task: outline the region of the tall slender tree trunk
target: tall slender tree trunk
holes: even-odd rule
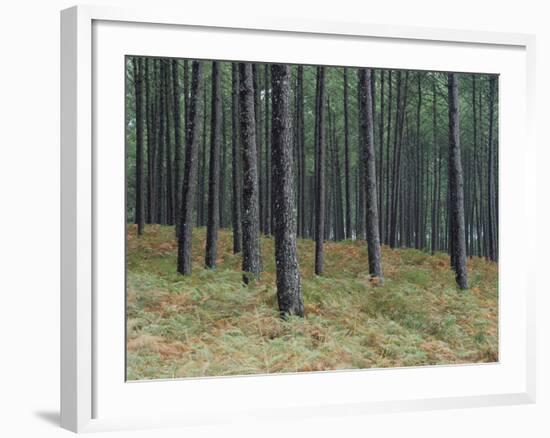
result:
[[[391,228],[390,229],[390,247],[395,248],[398,243],[398,226],[400,229],[399,216],[399,202],[401,183],[400,177],[401,175],[401,154],[404,126],[406,108],[406,104],[408,88],[408,70],[405,74],[404,86],[402,91],[401,71],[398,71],[397,84],[396,119],[396,123],[394,131],[394,153],[393,157],[392,184]]]
[[[385,173],[386,177],[385,184],[386,191],[385,202],[386,202],[385,209],[385,223],[384,240],[387,245],[389,245],[390,227],[391,226],[390,219],[391,190],[390,185],[390,144],[392,124],[392,71],[390,70],[388,74],[388,107],[386,145],[386,166]]]
[[[155,137],[153,113],[153,102],[151,84],[151,74],[149,68],[153,61],[148,58],[145,58],[145,117],[147,121],[147,223],[152,225],[154,210],[153,201],[155,197],[154,176]]]
[[[198,188],[197,195],[197,226],[201,226],[205,225],[205,182],[207,154],[207,115],[207,94],[206,90],[203,94],[203,111],[204,115],[202,121],[202,145],[199,154],[198,163],[200,171],[197,175],[197,184]]]
[[[156,172],[157,180],[156,184],[157,214],[157,224],[165,224],[165,209],[166,205],[165,190],[165,159],[164,155],[165,145],[165,105],[164,101],[165,97],[163,84],[164,78],[164,64],[161,59],[159,62],[159,71],[157,85],[158,83],[157,98],[157,116],[158,120],[157,137],[157,152],[156,163],[157,167]]]
[[[239,76],[237,63],[232,63],[232,156],[232,218],[233,240],[233,253],[237,253],[241,252],[242,246],[242,221],[241,210],[242,188],[241,161],[241,150],[239,142]]]
[[[179,60],[172,60],[172,88],[173,102],[174,134],[175,149],[174,153],[175,163],[174,169],[175,205],[174,207],[175,211],[176,235],[179,235],[179,220],[181,200],[181,190],[180,192],[183,164],[183,156],[181,134],[180,86],[179,83]]]
[[[262,114],[260,82],[261,82],[260,77],[259,65],[253,62],[252,66],[254,98],[253,97],[254,106],[256,137],[256,152],[257,164],[256,169],[258,177],[258,192],[259,214],[259,222],[260,232],[265,233],[264,225],[265,221],[264,189],[264,182],[262,173]]]
[[[358,169],[358,184],[357,188],[358,196],[357,217],[358,215],[357,226],[357,239],[361,239],[366,240],[366,227],[365,220],[366,216],[365,207],[365,169],[364,160],[360,159],[359,158],[357,167]],[[361,121],[360,117],[357,117],[357,134],[358,138],[357,147],[357,157],[361,157],[363,153],[361,145],[366,141],[362,138],[363,132],[361,128]],[[360,87],[356,87],[357,93],[357,113],[361,113],[360,104]]]
[[[275,245],[276,271],[277,294],[280,316],[293,315],[304,316],[304,308],[301,290],[299,269],[297,255],[296,230],[296,224],[294,212],[294,177],[293,172],[290,109],[291,94],[290,87],[290,67],[286,65],[273,64],[271,68],[272,92],[272,139],[271,143],[272,171],[272,195],[274,206],[273,213]]]
[[[325,71],[323,66],[317,68],[318,99],[318,107],[316,112],[316,116],[318,128],[317,130],[316,165],[316,210],[315,233],[316,244],[315,247],[315,275],[322,275],[324,268],[324,248],[325,226],[325,131],[325,86],[324,81]]]
[[[265,136],[264,139],[265,161],[264,165],[265,183],[265,202],[264,200],[265,218],[264,231],[267,235],[271,234],[272,214],[272,204],[271,181],[271,164],[269,139],[270,135],[269,126],[269,64],[265,64],[264,69],[264,90],[265,112],[264,132]]]
[[[221,103],[221,115],[222,119],[221,126],[221,139],[220,162],[219,200],[219,225],[221,228],[225,228],[227,223],[226,206],[226,180],[227,158],[227,136],[226,113],[225,102],[223,98],[223,91],[220,95]],[[220,75],[222,70],[220,68]]]
[[[135,96],[136,138],[136,161],[135,178],[136,182],[135,191],[135,223],[137,226],[137,232],[138,236],[142,234],[144,229],[144,218],[143,175],[143,124],[144,126],[143,116],[143,59],[134,57],[132,59],[134,75]]]
[[[299,65],[297,68],[297,103],[298,107],[297,112],[297,120],[298,124],[297,129],[297,136],[299,147],[299,167],[298,171],[299,177],[298,202],[298,234],[300,237],[304,237],[306,233],[306,166],[305,143],[304,109],[303,74],[303,66]]]
[[[466,252],[464,210],[463,177],[463,173],[461,159],[460,140],[458,78],[455,73],[448,73],[448,80],[449,122],[449,159],[450,163],[449,168],[451,203],[451,214],[452,250],[454,261],[456,280],[460,289],[466,289],[468,286],[467,281]]]
[[[147,135],[147,218],[146,220],[149,225],[154,222],[154,172],[155,166],[154,162],[155,150],[154,112],[153,103],[153,91],[151,87],[150,65],[154,65],[152,60],[148,58],[145,58],[145,91],[146,95],[145,99],[146,111]]]
[[[311,215],[312,239],[316,240],[317,224],[317,218],[318,210],[317,200],[318,158],[318,148],[319,126],[319,118],[318,114],[319,104],[319,68],[316,66],[316,79],[315,100],[313,114],[314,112],[314,133],[312,150],[313,148],[313,158],[314,164],[313,169],[311,193],[312,194],[311,198],[312,204]]]
[[[171,96],[171,67],[169,61],[165,60],[164,73],[165,112],[165,140],[166,162],[166,223],[170,225],[174,224],[174,215],[175,195],[173,175],[172,147],[171,138],[171,110],[173,103]]]
[[[432,88],[433,86],[432,103],[432,130],[433,135],[432,139],[434,159],[433,165],[434,181],[434,188],[432,214],[431,220],[432,232],[431,250],[432,254],[439,250],[439,223],[438,219],[439,215],[439,175],[438,171],[440,164],[440,157],[438,152],[440,149],[437,142],[437,112],[436,77],[434,72],[433,75],[433,81]]]
[[[378,211],[376,177],[376,163],[374,147],[374,123],[372,109],[371,69],[367,69],[361,68],[359,71],[358,85],[360,89],[360,125],[362,133],[361,138],[363,142],[362,149],[363,150],[362,157],[365,167],[366,207],[366,230],[368,251],[369,267],[369,273],[374,277],[382,278],[381,259],[379,232]]]
[[[342,187],[341,180],[340,155],[338,139],[336,133],[336,127],[333,125],[333,146],[335,158],[334,159],[334,178],[335,182],[334,186],[335,192],[335,208],[336,214],[335,216],[338,235],[336,240],[341,240],[345,238],[344,213]],[[333,117],[334,123],[335,121],[335,117]]]
[[[422,245],[422,202],[421,204],[422,194],[422,156],[420,136],[421,117],[422,97],[421,77],[418,73],[417,80],[417,92],[418,90],[417,101],[416,128],[416,136],[415,161],[416,166],[415,179],[415,224],[414,234],[415,240],[414,244],[415,248],[420,249]]]
[[[345,181],[345,196],[346,200],[345,215],[346,215],[345,222],[345,235],[346,239],[352,239],[351,210],[351,183],[350,179],[351,177],[350,162],[349,139],[349,113],[348,108],[349,104],[348,81],[348,72],[347,68],[344,68],[344,109],[343,107],[344,115],[344,163],[345,173],[344,177]]]
[[[401,122],[401,105],[402,83],[402,75],[401,71],[397,71],[396,94],[396,104],[393,145],[392,162],[392,185],[390,203],[390,219],[390,232],[389,243],[391,248],[395,248],[397,241],[397,223],[398,213],[397,209],[398,193],[398,174],[399,170],[397,164],[397,153],[399,140],[400,136],[399,129]]]
[[[379,170],[380,174],[379,175],[378,208],[379,218],[379,226],[380,242],[384,241],[385,230],[384,217],[384,207],[383,203],[384,195],[384,132],[384,104],[385,74],[384,70],[380,70],[380,101],[379,124],[379,163],[380,161]]]
[[[208,206],[207,234],[206,247],[205,264],[207,268],[215,268],[217,255],[217,246],[219,223],[219,211],[220,207],[219,202],[220,154],[222,112],[221,114],[221,92],[220,67],[218,61],[212,61],[211,112],[211,123],[209,177]]]
[[[243,280],[246,285],[251,279],[258,278],[261,270],[260,251],[259,209],[258,168],[256,137],[254,95],[252,65],[248,63],[239,63],[239,83],[240,125],[242,152],[243,182],[243,205],[242,222],[243,244]]]
[[[183,180],[182,185],[182,196],[180,220],[180,233],[178,237],[178,246],[177,269],[180,274],[187,275],[191,275],[191,254],[193,211],[193,205],[195,198],[195,190],[197,167],[197,157],[199,145],[199,136],[200,122],[202,115],[202,110],[201,105],[203,90],[203,63],[200,61],[193,61],[192,66],[191,95],[189,109],[189,120],[188,141],[186,147],[185,163]]]
[[[496,77],[492,74],[489,78],[489,115],[488,138],[488,169],[487,176],[488,180],[487,187],[487,217],[488,239],[489,258],[492,262],[497,260],[496,229],[496,213],[495,202],[494,153],[493,141],[494,121],[494,108],[496,81]]]
[[[184,119],[185,123],[184,140],[185,147],[188,143],[189,119],[189,103],[190,99],[189,80],[189,71],[188,60],[184,60],[184,80],[183,78],[184,83],[183,87],[184,99]],[[183,178],[183,166],[181,170]]]
[[[478,175],[478,163],[479,159],[478,154],[478,136],[477,127],[476,86],[476,75],[472,75],[472,108],[473,130],[473,145],[474,149],[473,166],[474,193],[474,197],[473,201],[475,213],[475,241],[476,255],[482,256],[481,241],[481,237],[482,233],[481,228],[479,202]]]

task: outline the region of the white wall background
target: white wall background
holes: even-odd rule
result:
[[[0,437],[53,437],[70,435],[57,427],[59,413],[59,148],[59,10],[74,5],[70,0],[31,0],[16,2],[4,2],[0,18],[0,371]],[[545,193],[550,186],[547,165],[550,154],[542,133],[550,118],[550,112],[544,100],[550,98],[547,79],[550,75],[550,16],[543,1],[504,2],[496,0],[417,0],[365,1],[341,0],[337,2],[284,0],[179,1],[155,0],[155,6],[212,10],[229,17],[249,8],[249,13],[304,17],[315,19],[355,21],[512,32],[537,33],[537,99],[539,204],[538,219],[540,225],[537,254],[530,255],[539,272],[538,287],[538,401],[536,405],[337,418],[316,419],[275,424],[237,424],[229,426],[173,430],[109,433],[109,437],[141,436],[145,437],[186,436],[290,437],[407,436],[438,437],[517,436],[542,437],[550,436],[550,341],[550,318],[545,317],[550,304],[543,275],[547,273],[549,237],[541,232],[549,219]],[[142,0],[95,1],[94,3],[131,6],[150,3]]]

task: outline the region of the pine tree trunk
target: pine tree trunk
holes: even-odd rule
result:
[[[335,202],[337,226],[338,233],[337,240],[345,239],[345,229],[344,222],[342,185],[341,182],[340,155],[338,139],[336,135],[336,128],[334,125],[333,130],[333,143],[335,158],[334,162],[335,178]]]
[[[190,99],[189,80],[189,73],[188,60],[184,60],[184,87],[183,91],[184,95],[184,114],[185,128],[184,135],[184,145],[188,144],[189,119],[189,103]],[[183,178],[183,166],[181,170]]]
[[[255,130],[256,128],[256,152],[257,164],[256,169],[258,177],[258,192],[259,214],[259,222],[260,232],[265,233],[265,227],[264,229],[265,219],[264,190],[264,184],[262,172],[262,135],[261,131],[262,127],[262,109],[260,101],[260,74],[258,64],[253,63],[252,66],[254,98]]]
[[[460,142],[459,113],[458,78],[455,73],[448,73],[448,82],[449,118],[449,159],[450,163],[449,170],[451,201],[451,232],[452,250],[454,261],[456,280],[460,289],[465,289],[468,287],[467,282],[466,251],[464,213],[463,174],[461,159]]]
[[[358,85],[360,90],[360,116],[360,122],[362,146],[362,158],[365,165],[366,223],[366,230],[368,250],[369,268],[369,272],[373,277],[382,278],[381,259],[379,233],[378,211],[376,177],[376,163],[374,147],[374,133],[373,129],[374,125],[372,107],[371,69],[359,69]]]
[[[489,111],[488,144],[488,171],[487,176],[488,180],[487,189],[487,217],[488,239],[489,258],[492,262],[497,260],[496,230],[495,211],[495,189],[494,166],[493,136],[494,126],[494,108],[496,77],[492,74],[489,79]]]
[[[135,223],[137,226],[137,232],[138,236],[143,233],[144,225],[143,173],[143,88],[143,59],[134,57],[132,59],[134,75],[135,95],[135,101],[136,107],[135,111],[136,123],[136,170],[135,178],[136,182],[135,191]]]
[[[232,63],[232,155],[232,218],[233,240],[233,253],[237,253],[241,252],[242,246],[242,221],[241,210],[242,188],[241,163],[241,150],[239,144],[239,86],[238,67],[237,63]]]
[[[219,193],[221,126],[222,119],[221,106],[221,92],[220,67],[218,61],[212,61],[211,112],[211,122],[209,176],[208,207],[207,233],[206,246],[205,264],[207,268],[215,268],[217,255],[217,246],[219,223]]]
[[[322,275],[324,268],[324,248],[325,226],[325,152],[325,89],[324,78],[325,72],[324,67],[317,67],[317,73],[318,93],[316,117],[318,126],[317,133],[316,156],[317,156],[316,165],[316,205],[315,238],[316,242],[315,249],[315,275]]]
[[[385,202],[385,223],[384,242],[389,246],[390,226],[391,226],[390,219],[391,190],[390,185],[390,146],[392,123],[392,71],[390,70],[388,74],[388,107],[386,145],[386,166],[385,173],[386,177],[385,184],[386,191]]]
[[[265,187],[265,199],[264,203],[265,213],[264,233],[268,235],[272,233],[271,226],[273,221],[272,216],[272,205],[271,182],[271,169],[270,148],[269,139],[270,135],[269,126],[269,64],[265,64],[264,69],[264,89],[265,111],[264,117],[265,117],[264,141],[265,159],[264,167]]]
[[[203,111],[204,115],[202,121],[202,142],[200,150],[198,154],[198,161],[199,171],[197,175],[197,226],[201,227],[205,225],[205,191],[206,193],[205,184],[206,167],[207,133],[207,89],[206,84],[204,86],[205,90],[203,93]]]
[[[174,181],[173,176],[172,145],[171,140],[171,119],[170,114],[173,102],[171,95],[171,70],[169,61],[164,60],[164,83],[165,105],[165,140],[166,162],[166,223],[170,225],[174,224],[174,217],[175,191],[173,185]]]
[[[226,200],[226,180],[227,158],[227,129],[225,101],[223,98],[223,92],[221,92],[221,115],[222,119],[221,136],[220,165],[219,197],[219,225],[222,229],[227,227]]]
[[[180,98],[179,73],[179,64],[178,60],[172,60],[172,82],[173,110],[172,110],[174,121],[174,161],[174,185],[175,189],[174,198],[175,199],[174,212],[176,228],[176,237],[179,233],[179,220],[181,200],[181,193],[180,189],[181,185],[181,180],[183,165],[183,159],[181,135],[181,121]]]
[[[482,235],[480,220],[478,179],[478,161],[480,160],[478,156],[478,137],[477,126],[476,87],[476,76],[472,74],[472,109],[473,131],[473,145],[474,149],[473,166],[474,194],[473,205],[475,212],[475,236],[476,234],[475,250],[477,256],[482,256],[481,243],[481,233]]]
[[[438,172],[440,161],[439,153],[435,152],[440,150],[437,141],[437,108],[436,104],[437,100],[436,91],[436,78],[434,72],[433,81],[432,110],[433,151],[434,157],[433,167],[434,179],[434,189],[431,221],[432,231],[432,235],[431,250],[432,254],[439,250],[439,172]]]
[[[357,172],[358,172],[357,179],[357,196],[358,200],[357,211],[357,239],[366,240],[366,227],[365,220],[366,216],[365,205],[365,171],[364,160],[361,158],[363,153],[362,144],[366,141],[362,138],[363,132],[361,128],[361,118],[357,116],[357,128],[358,130],[357,135],[358,139],[357,146],[357,155],[358,159]],[[356,87],[357,93],[357,112],[359,115],[361,111],[360,104],[361,99],[360,92],[361,92],[360,87]]]
[[[148,224],[153,223],[154,217],[154,173],[155,165],[154,163],[155,149],[154,112],[151,84],[150,69],[150,65],[154,62],[148,58],[145,58],[145,88],[146,96],[145,100],[146,110],[147,136],[147,218],[146,220]]]
[[[346,239],[352,239],[351,211],[351,183],[350,179],[351,177],[350,162],[349,139],[349,115],[348,108],[349,104],[348,81],[348,72],[347,68],[344,68],[344,109],[343,107],[344,115],[344,163],[345,171],[344,169],[346,206],[345,215],[346,215],[345,222],[345,235]]]
[[[422,175],[422,155],[420,137],[421,114],[422,98],[421,77],[418,73],[417,82],[417,89],[418,93],[417,97],[416,132],[416,141],[415,168],[416,170],[414,180],[415,178],[415,214],[414,245],[416,249],[420,249],[422,244],[421,234],[422,220],[421,218],[422,214],[421,206],[422,182],[423,180]]]
[[[293,315],[304,316],[304,309],[300,281],[300,276],[297,255],[296,232],[296,222],[294,212],[294,177],[293,172],[290,109],[290,67],[286,65],[276,65],[271,65],[272,87],[272,139],[271,143],[272,183],[273,214],[275,245],[277,296],[281,316]]]
[[[195,189],[197,169],[197,156],[199,145],[198,139],[202,112],[201,104],[203,91],[203,64],[199,61],[193,61],[192,68],[191,91],[191,95],[189,107],[189,120],[188,141],[186,147],[185,163],[183,180],[181,192],[182,196],[180,220],[180,233],[178,237],[178,248],[177,269],[180,274],[187,275],[191,275],[191,254],[193,211],[193,204],[195,200]]]
[[[298,210],[298,235],[303,238],[306,234],[306,170],[305,139],[304,110],[303,79],[303,66],[299,65],[297,69],[297,119],[298,123],[297,130],[297,136],[299,147],[299,169]]]
[[[240,91],[239,89],[241,143],[242,149],[243,187],[243,205],[242,222],[243,244],[243,281],[247,285],[252,278],[259,278],[261,269],[260,252],[259,210],[258,165],[256,138],[255,113],[252,65],[248,63],[239,63]]]
[[[398,226],[400,229],[399,203],[401,183],[400,179],[401,173],[401,152],[403,136],[408,84],[408,70],[405,74],[404,86],[402,91],[401,78],[401,71],[398,71],[397,76],[396,123],[394,127],[394,150],[393,159],[392,182],[391,229],[390,230],[390,247],[395,248],[398,243]]]
[[[164,92],[163,86],[164,70],[162,59],[159,62],[159,69],[158,78],[154,83],[158,84],[157,95],[157,117],[158,121],[157,136],[156,178],[157,177],[156,188],[157,224],[165,224],[165,173],[164,169],[165,161],[164,154],[165,140],[165,115]]]
[[[380,242],[384,241],[385,230],[384,217],[384,207],[383,203],[384,195],[384,142],[384,102],[385,74],[384,70],[380,70],[380,101],[379,124],[379,163],[380,161],[379,169],[380,173],[379,178],[378,205],[379,221],[379,226]]]

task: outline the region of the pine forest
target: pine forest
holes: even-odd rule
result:
[[[498,118],[498,76],[484,74],[197,60],[128,56],[126,62],[127,377],[131,380],[490,362],[498,361],[498,258],[499,249]]]

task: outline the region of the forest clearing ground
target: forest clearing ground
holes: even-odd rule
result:
[[[477,257],[468,259],[469,290],[460,291],[456,286],[447,255],[442,253],[432,255],[416,250],[382,248],[382,267],[385,278],[383,285],[375,286],[369,282],[366,243],[361,241],[325,242],[325,273],[322,277],[314,276],[314,241],[298,239],[298,252],[306,317],[281,320],[278,314],[275,283],[274,242],[272,237],[262,237],[261,245],[263,269],[261,279],[248,287],[242,286],[241,257],[232,253],[232,233],[227,230],[220,230],[217,266],[215,270],[204,269],[205,228],[193,229],[193,274],[185,277],[176,272],[177,245],[173,227],[148,225],[143,236],[137,238],[135,226],[127,226],[127,375],[129,380],[327,370],[489,362],[498,361],[498,265]]]

